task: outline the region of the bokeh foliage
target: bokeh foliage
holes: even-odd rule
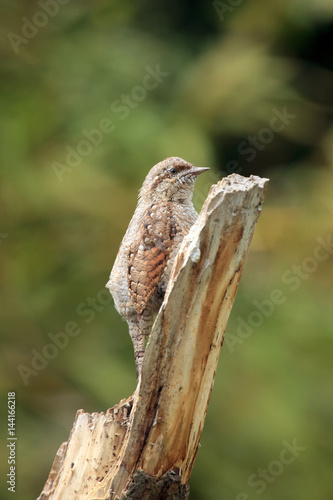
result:
[[[248,484],[248,478],[278,460],[285,441],[306,447],[292,463],[283,467],[259,496],[272,500],[315,498],[329,500],[333,497],[332,474],[332,246],[329,242],[332,234],[333,82],[333,8],[330,0],[192,2],[110,1],[105,0],[53,2],[59,8],[35,34],[17,45],[9,34],[21,35],[26,20],[43,24],[43,17],[35,17],[46,2],[6,0],[1,3],[1,182],[1,369],[2,416],[6,417],[6,392],[17,391],[17,487],[20,500],[35,498],[42,488],[59,444],[67,439],[77,409],[102,412],[133,392],[136,383],[132,347],[126,324],[121,321],[104,289],[117,249],[136,204],[137,191],[150,167],[165,156],[178,155],[197,165],[213,167],[209,175],[198,180],[195,200],[198,210],[212,183],[233,171],[270,177],[271,183],[233,309],[191,483],[191,500],[256,499],[259,489]],[[76,322],[81,331],[40,372],[23,381],[16,368],[20,365],[31,366],[33,348],[41,353],[51,336],[67,329],[69,322]],[[66,165],[67,147],[74,149],[103,120],[111,120],[114,128],[90,152],[60,174],[53,162]],[[279,288],[285,299],[244,338],[239,337],[240,317],[247,324],[252,313]],[[160,83],[143,98],[136,88],[142,86],[148,67],[165,73]],[[277,131],[269,132],[272,118],[285,109],[293,117]],[[327,242],[326,259],[313,259],[320,238]],[[123,114],[116,110],[120,102],[133,93],[141,99],[131,100]],[[7,472],[7,451],[3,440],[1,456],[3,478]],[[1,498],[9,496],[4,480],[1,487]]]

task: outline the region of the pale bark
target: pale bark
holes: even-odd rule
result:
[[[186,500],[189,490],[188,485],[198,447],[212,389],[223,337],[255,226],[260,213],[268,181],[254,176],[247,178],[233,174],[212,187],[196,222],[183,243],[175,264],[162,306],[154,324],[145,353],[141,379],[133,396],[121,402],[105,414],[78,412],[68,441],[60,447],[40,499],[139,499],[170,499]]]

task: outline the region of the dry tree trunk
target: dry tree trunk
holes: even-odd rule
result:
[[[186,500],[189,493],[189,481],[197,451],[212,389],[223,337],[255,226],[260,213],[268,181],[254,176],[247,178],[233,174],[212,187],[196,222],[185,239],[176,260],[165,298],[153,327],[144,357],[141,380],[134,394],[105,413],[88,414],[78,410],[69,439],[58,449],[49,477],[38,500],[53,499],[135,499],[139,500],[170,499]]]

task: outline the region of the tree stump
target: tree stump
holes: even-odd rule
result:
[[[247,178],[233,174],[212,186],[196,222],[184,240],[176,260],[163,303],[154,323],[145,352],[140,380],[134,394],[106,412],[89,414],[78,410],[68,441],[60,447],[39,500],[71,499],[186,500],[189,494],[189,480],[198,448],[211,393],[224,334],[256,223],[260,213],[269,180],[254,176]]]

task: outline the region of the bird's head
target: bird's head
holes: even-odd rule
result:
[[[139,199],[158,201],[172,201],[180,203],[185,203],[190,201],[192,197],[195,179],[201,174],[210,168],[200,168],[193,165],[178,157],[170,157],[155,165],[148,173],[139,194]]]

